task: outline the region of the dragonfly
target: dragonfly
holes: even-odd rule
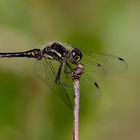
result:
[[[99,86],[97,82],[96,81],[100,80],[104,75],[109,74],[116,74],[124,72],[127,70],[127,63],[123,58],[116,56],[102,53],[98,53],[93,51],[89,51],[86,55],[85,51],[67,44],[54,41],[55,42],[46,43],[48,44],[44,45],[43,49],[34,49],[22,52],[12,52],[0,53],[0,58],[24,57],[28,58],[32,58],[36,60],[33,67],[36,74],[40,79],[46,83],[48,87],[52,90],[52,92],[63,100],[68,107],[73,108],[73,101],[72,74],[74,70],[79,63],[82,63],[84,66],[84,72],[80,81],[83,82],[83,87],[87,88],[88,92],[91,88],[96,90],[95,91],[94,93],[90,92],[91,93],[90,95],[84,94],[86,96],[93,96],[93,98],[99,99],[100,97]]]

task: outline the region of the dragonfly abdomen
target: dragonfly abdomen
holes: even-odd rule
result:
[[[0,53],[0,58],[4,58],[5,57],[9,58],[14,57],[24,57],[33,58],[40,59],[42,57],[41,54],[41,50],[39,49],[35,49],[31,50],[23,52],[18,52],[12,53],[14,52],[4,53]]]

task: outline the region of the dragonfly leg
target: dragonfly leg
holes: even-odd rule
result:
[[[73,69],[71,67],[67,62],[66,60],[64,67],[64,72],[66,76],[66,78],[68,78],[70,73],[72,73]]]
[[[55,81],[57,84],[60,80],[60,77],[62,69],[63,63],[60,63],[56,76]]]
[[[66,78],[68,78],[68,74],[67,67],[67,62],[65,62],[64,68],[64,72],[66,76]]]

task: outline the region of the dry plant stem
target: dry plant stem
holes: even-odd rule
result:
[[[72,76],[73,80],[74,94],[74,108],[73,106],[74,110],[74,118],[73,122],[74,120],[73,124],[74,122],[73,126],[74,124],[73,129],[73,140],[78,140],[79,138],[78,131],[79,133],[79,110],[80,94],[80,88],[79,88],[80,86],[79,81],[82,74],[84,70],[84,66],[81,64],[77,64],[77,65],[74,71],[73,72]]]
[[[74,91],[74,118],[73,122],[74,120],[73,124],[74,122],[73,131],[73,140],[78,140],[79,138],[78,131],[79,133],[79,103],[80,99],[79,92],[80,94],[79,90],[80,92],[79,87],[79,81],[80,80],[76,79],[73,81]]]

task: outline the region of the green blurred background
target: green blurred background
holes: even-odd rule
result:
[[[101,87],[102,97],[98,104],[93,104],[92,101],[86,102],[84,110],[81,110],[80,117],[80,140],[125,140],[139,140],[140,138],[140,84],[140,77],[139,73],[140,69],[140,1],[136,0],[89,0],[83,1],[77,0],[73,1],[63,0],[29,0],[0,0],[0,52],[15,51],[21,51],[41,47],[46,42],[55,40],[72,44],[79,47],[92,49],[98,51],[105,52],[123,57],[127,60],[129,68],[127,72],[121,75],[108,76],[104,81],[100,82]],[[14,59],[1,59],[0,62],[0,140],[72,140],[72,112],[64,105],[62,101],[48,93],[48,89],[46,85],[41,82],[35,75],[32,66],[35,61],[22,58]]]

